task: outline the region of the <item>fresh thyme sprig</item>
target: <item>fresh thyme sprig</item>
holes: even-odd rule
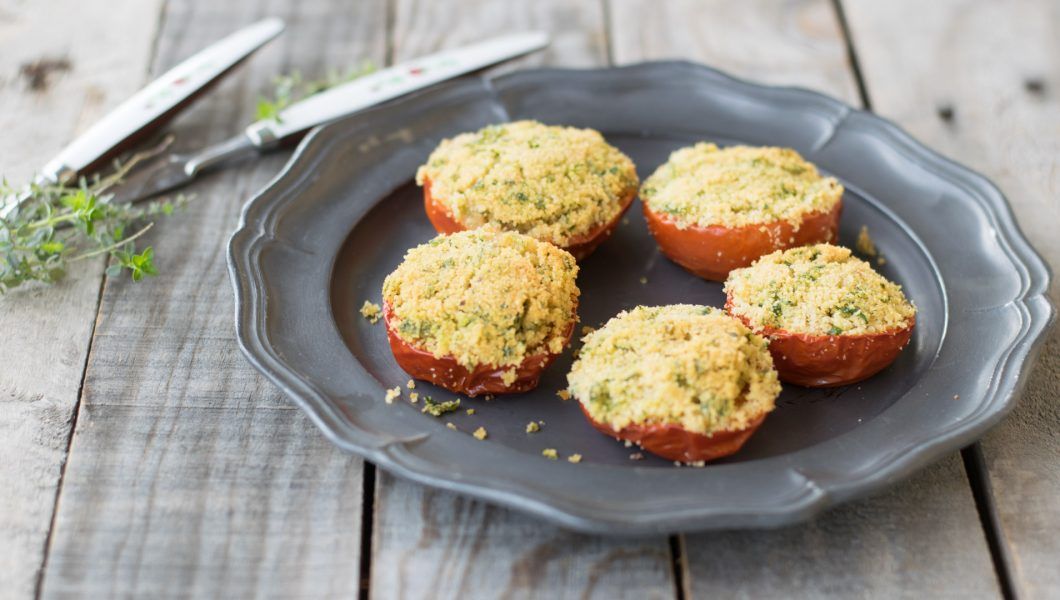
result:
[[[274,88],[271,98],[259,97],[256,109],[256,116],[257,120],[273,119],[280,120],[280,112],[293,103],[341,84],[351,81],[375,71],[376,67],[371,61],[363,60],[360,65],[353,68],[344,73],[334,70],[329,71],[324,78],[315,80],[305,81],[299,71],[294,71],[289,74],[276,76],[273,80]]]
[[[17,201],[17,207],[0,219],[0,295],[27,282],[34,281],[53,283],[61,279],[73,264],[102,255],[108,255],[113,259],[106,273],[114,277],[127,270],[134,281],[157,274],[151,246],[139,251],[135,241],[153,226],[155,217],[170,215],[186,199],[160,200],[138,205],[111,203],[112,194],[107,193],[137,162],[155,153],[151,152],[135,156],[106,177],[82,178],[76,187],[34,184],[27,187],[13,187],[5,180],[0,183],[0,207]]]

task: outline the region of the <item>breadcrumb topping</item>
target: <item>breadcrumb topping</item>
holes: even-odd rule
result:
[[[360,314],[372,324],[377,323],[382,314],[381,309],[379,305],[366,300],[360,309]]]
[[[492,126],[444,140],[417,171],[417,183],[422,185],[429,180],[433,197],[444,206],[457,221],[471,229],[491,223],[505,230],[523,233],[564,247],[574,237],[588,233],[598,226],[611,220],[620,212],[623,198],[637,189],[638,181],[634,165],[630,159],[611,145],[596,130],[544,125],[535,121],[519,121]]]
[[[451,356],[469,369],[479,365],[516,366],[529,356],[543,352],[560,353],[566,343],[568,330],[576,316],[578,267],[570,254],[554,246],[520,234],[472,230],[436,238],[407,252],[404,262],[383,282],[383,297],[392,312],[391,326],[402,339],[437,356]],[[516,372],[510,369],[504,376],[514,381]]]
[[[724,287],[731,300],[731,312],[746,319],[755,328],[771,327],[798,333],[833,335],[855,335],[889,331],[906,327],[916,314],[916,308],[907,300],[899,286],[875,272],[869,264],[853,256],[850,249],[829,244],[820,244],[776,252],[762,257],[749,267],[732,271]]]
[[[764,339],[751,331],[737,320],[712,307],[692,305],[672,305],[659,307],[639,307],[620,313],[597,331],[586,336],[580,358],[574,364],[568,378],[570,389],[593,419],[619,430],[634,424],[676,424],[691,432],[709,434],[718,431],[743,429],[760,416],[772,410],[781,387]]]
[[[835,178],[821,176],[814,165],[790,148],[737,146],[722,149],[711,143],[700,142],[690,147],[679,149],[645,181],[640,191],[641,199],[656,213],[667,215],[678,228],[718,225],[732,227],[788,221],[797,229],[807,214],[831,210],[841,198],[844,189]]]

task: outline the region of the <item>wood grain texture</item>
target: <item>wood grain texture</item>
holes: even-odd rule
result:
[[[145,242],[154,246],[161,276],[136,284],[124,280],[107,280],[86,375],[83,398],[71,448],[42,589],[44,597],[349,597],[358,594],[363,464],[332,446],[303,415],[243,360],[234,341],[231,289],[225,266],[225,247],[244,200],[276,173],[287,157],[275,155],[207,177],[189,191],[198,194],[185,211],[154,229]],[[174,0],[167,4],[153,72],[157,73],[231,31],[270,14],[286,18],[289,30],[177,122],[178,145],[187,149],[226,138],[252,119],[256,99],[274,75],[297,68],[307,75],[354,64],[367,57],[382,61],[385,45],[385,3],[312,0],[295,3],[225,3],[206,0]]]
[[[394,0],[394,18],[392,59],[398,62],[441,49],[469,44],[494,36],[526,30],[544,30],[551,38],[549,48],[495,68],[492,72],[497,73],[534,66],[557,65],[568,67],[590,67],[605,64],[607,60],[607,46],[602,3],[595,2],[571,2],[563,0],[546,0],[530,2],[507,2],[500,0]]]
[[[858,89],[847,59],[847,50],[831,2],[827,0],[763,0],[732,2],[713,0],[669,0],[663,3],[644,0],[610,0],[614,58],[617,65],[648,60],[679,59],[699,61],[738,76],[751,78],[762,83],[808,87],[856,102]]]
[[[686,573],[684,580],[690,597],[910,597],[996,597],[999,592],[988,549],[960,457],[955,454],[884,495],[835,509],[808,524],[775,531],[690,535],[684,538]],[[813,87],[857,105],[856,83],[849,65],[838,19],[827,0],[776,3],[768,0],[734,3],[718,1],[653,3],[646,0],[613,0],[611,15],[615,57],[623,63],[663,56],[691,58],[753,80]]]
[[[372,599],[500,597],[507,598],[672,598],[675,593],[668,540],[663,535],[630,542],[569,533],[542,521],[447,492],[436,491],[380,473],[376,489],[371,580]],[[607,62],[602,5],[595,3],[554,1],[515,3],[500,0],[461,2],[417,2],[397,1],[394,25],[394,58],[398,60],[514,30],[538,28],[551,32],[554,41],[546,54],[523,58],[522,64],[597,65]]]
[[[1007,195],[1026,234],[1055,270],[1060,263],[1060,169],[1056,158],[1060,155],[1060,5],[1049,0],[996,3],[987,1],[891,2],[857,1],[845,2],[853,39],[864,69],[868,90],[876,111],[895,120],[930,145],[992,178]],[[1060,596],[1060,539],[1055,535],[1060,519],[1060,435],[1060,333],[1054,329],[1014,413],[982,442],[982,446],[1017,594],[1028,599]],[[1054,302],[1060,301],[1060,288],[1055,281],[1049,293]]]
[[[85,262],[63,282],[51,288],[33,285],[0,298],[0,457],[0,526],[4,539],[0,546],[0,597],[31,598],[43,560],[46,543],[97,306],[104,261]],[[2,0],[0,4],[0,147],[0,172],[13,183],[25,180],[67,142],[144,83],[161,2],[152,0],[17,2]]]
[[[806,524],[775,531],[735,532],[686,536],[685,544],[691,597],[798,598],[1000,598],[1000,591],[970,496],[961,459],[955,454],[879,496],[839,507]]]
[[[377,487],[371,597],[379,599],[430,598],[623,598],[640,599],[673,598],[674,592],[670,563],[670,551],[665,539],[618,540],[566,532],[534,518],[447,492],[437,491],[381,474]]]

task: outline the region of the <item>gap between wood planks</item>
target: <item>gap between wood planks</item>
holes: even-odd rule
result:
[[[95,305],[95,315],[89,331],[89,340],[82,367],[82,371],[75,401],[73,408],[71,421],[66,438],[64,454],[59,473],[44,548],[41,564],[36,576],[34,587],[34,599],[41,599],[43,582],[51,551],[59,505],[74,436],[81,411],[88,366],[93,352],[96,329],[100,321],[103,298],[108,277],[103,271],[98,287]],[[148,59],[143,77],[145,83],[151,76],[159,46],[160,38],[165,18],[167,0],[161,0],[158,9],[158,14],[154,22],[155,28]],[[109,258],[101,257],[100,261],[109,261]]]
[[[371,575],[375,501],[376,475],[376,466],[372,463],[365,460],[362,472],[362,500],[361,533],[360,577],[359,600],[366,600],[370,599],[371,583]]]
[[[52,544],[59,503],[74,434],[78,421],[87,373],[87,369],[92,352],[96,327],[99,322],[102,301],[107,275],[103,272],[99,283],[95,305],[95,316],[89,331],[89,341],[82,366],[82,370],[76,398],[72,413],[71,422],[66,436],[64,453],[57,482],[47,533],[45,537],[44,548],[40,567],[37,573],[34,585],[34,599],[40,599],[44,577]],[[110,260],[105,257],[98,260]]]
[[[1006,600],[1017,598],[1012,583],[1011,558],[1001,542],[1001,528],[980,445],[976,442],[960,451],[966,475],[991,557],[1000,590]],[[852,70],[857,86],[860,99],[865,110],[873,111],[871,99],[861,68],[856,48],[841,0],[831,0],[839,22]]]

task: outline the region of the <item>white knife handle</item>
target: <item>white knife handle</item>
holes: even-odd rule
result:
[[[246,135],[258,146],[267,146],[282,139],[343,116],[452,78],[548,46],[548,36],[542,32],[529,32],[495,38],[473,45],[426,56],[370,74],[302,100],[281,111],[278,119],[258,121],[246,128]]]
[[[122,103],[67,146],[42,168],[37,180],[53,183],[65,183],[136,137],[159,125],[204,88],[285,29],[283,21],[275,18],[268,18],[245,28],[213,44],[174,67]]]

